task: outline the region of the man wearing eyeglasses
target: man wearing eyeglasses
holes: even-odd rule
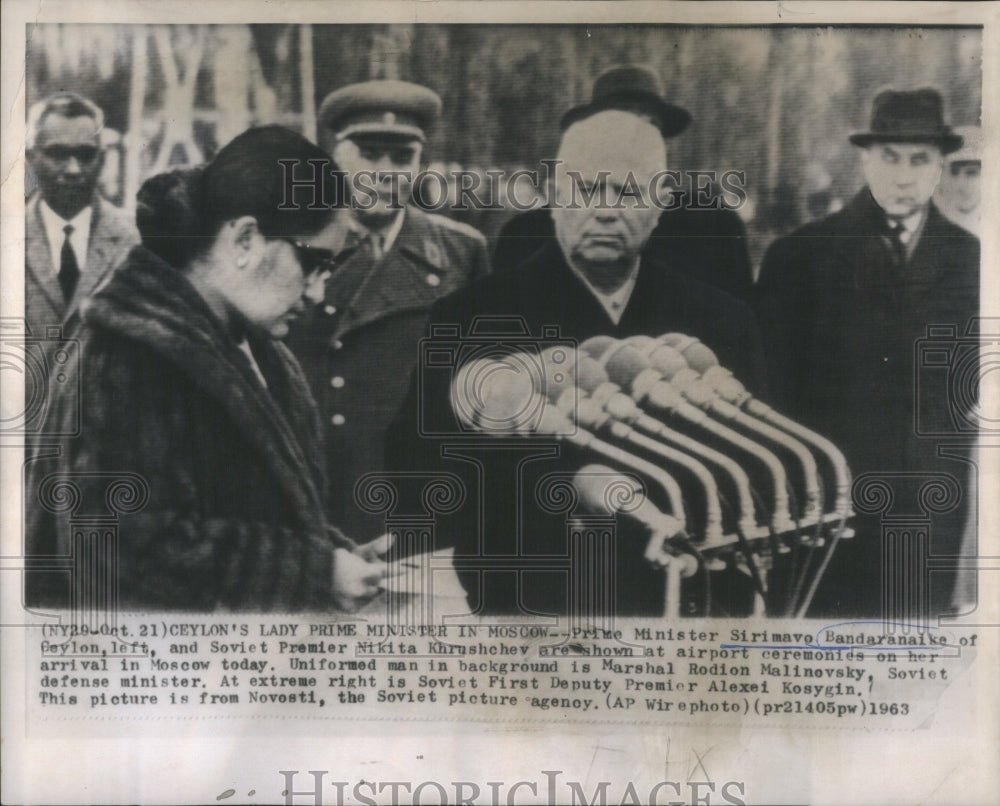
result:
[[[324,419],[327,441],[330,519],[360,540],[385,530],[382,519],[364,511],[354,501],[354,486],[361,476],[383,470],[383,445],[386,429],[404,399],[431,304],[490,270],[485,237],[472,227],[422,210],[411,203],[413,182],[421,168],[427,136],[440,114],[442,101],[432,89],[408,82],[380,80],[345,86],[328,95],[319,109],[319,144],[332,156],[348,187],[348,204],[336,211],[334,221],[315,242],[342,256],[326,285],[325,299],[294,324],[288,342],[306,373]]]
[[[37,189],[26,205],[26,235],[25,316],[32,335],[45,336],[47,327],[62,327],[64,337],[74,328],[81,301],[91,295],[109,276],[111,271],[139,240],[133,221],[124,212],[99,196],[96,185],[104,162],[99,138],[104,122],[103,111],[89,100],[73,93],[59,93],[37,103],[29,110],[26,141],[28,163],[37,183]]]

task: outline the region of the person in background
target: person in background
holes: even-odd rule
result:
[[[325,431],[330,486],[328,492],[331,520],[357,536],[384,532],[384,521],[358,507],[353,488],[362,475],[382,471],[385,431],[403,399],[410,375],[418,360],[418,343],[424,332],[428,309],[435,301],[489,271],[485,237],[472,227],[421,210],[411,203],[412,181],[420,169],[427,133],[440,115],[441,99],[429,88],[402,81],[374,81],[342,87],[326,97],[319,111],[319,143],[333,158],[347,181],[349,199],[316,241],[337,253],[350,252],[328,282],[325,295],[293,329],[289,344],[301,363],[319,405]]]
[[[752,268],[747,247],[745,226],[735,211],[721,207],[697,207],[710,204],[705,198],[691,198],[696,189],[684,189],[681,197],[672,201],[670,208],[662,211],[646,246],[648,256],[669,269],[685,272],[740,299],[747,300],[752,283]],[[622,110],[644,118],[659,129],[664,140],[681,134],[692,121],[688,111],[666,101],[659,76],[649,67],[642,65],[619,65],[601,74],[594,82],[591,102],[569,109],[561,119],[560,128],[564,133],[570,125],[602,111]],[[536,253],[554,233],[551,210],[538,208],[517,215],[505,224],[498,235],[493,258],[494,268],[514,268]],[[720,201],[717,185],[710,190],[715,203]],[[668,198],[665,191],[661,196],[665,205]]]
[[[776,407],[830,438],[843,451],[855,477],[868,473],[917,473],[952,469],[937,458],[935,441],[917,435],[914,399],[918,390],[914,350],[931,325],[952,325],[960,335],[979,310],[979,241],[945,218],[931,200],[947,156],[960,150],[963,140],[944,121],[943,100],[937,89],[925,88],[911,91],[882,90],[874,99],[870,129],[849,136],[858,149],[866,184],[843,209],[775,241],[766,252],[755,291],[758,316],[765,340],[772,398]],[[814,614],[877,616],[883,588],[879,558],[880,527],[873,517],[858,518],[856,539],[842,543],[814,603]],[[938,573],[929,596],[940,606],[949,596]],[[947,540],[933,545],[933,554],[957,554],[957,547]],[[941,520],[934,531],[945,539],[959,530]],[[950,401],[939,399],[934,402],[944,414]]]
[[[27,202],[25,213],[25,317],[32,335],[45,336],[47,327],[62,327],[65,337],[77,322],[80,303],[93,293],[139,239],[133,221],[121,210],[102,198],[96,189],[103,162],[100,137],[104,124],[103,111],[89,100],[74,93],[58,93],[34,104],[28,114],[25,157],[37,183],[37,190]]]
[[[322,151],[299,135],[276,126],[250,129],[226,145],[206,167],[153,176],[139,190],[137,220],[143,241],[82,311],[79,338],[81,357],[50,406],[47,433],[73,433],[65,425],[81,417],[78,436],[66,438],[58,455],[42,454],[29,463],[26,547],[34,570],[27,574],[26,601],[31,606],[64,606],[93,601],[105,579],[115,587],[106,604],[134,610],[277,611],[348,609],[377,593],[386,569],[371,556],[377,547],[358,548],[326,520],[322,497],[324,468],[318,415],[299,365],[280,341],[308,301],[320,301],[332,254],[314,244],[332,214],[328,208],[283,210],[284,178],[279,160],[326,159]],[[72,517],[103,507],[107,484],[126,473],[143,492],[135,492],[136,513],[121,515],[116,546],[110,556],[73,535]],[[76,564],[98,557],[87,573],[67,579],[66,571],[43,568],[47,560],[72,555]],[[59,506],[65,485],[74,488],[76,507]]]
[[[981,234],[980,199],[980,186],[982,135],[981,127],[975,126],[961,126],[954,129],[963,139],[963,146],[958,151],[947,155],[941,181],[934,196],[935,202],[945,216],[955,223],[977,236]]]

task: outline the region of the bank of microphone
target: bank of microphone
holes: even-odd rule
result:
[[[569,417],[538,389],[549,375],[553,389],[575,390],[576,356],[564,347],[560,356],[552,352],[542,355],[543,365],[549,367],[540,374],[536,357],[515,354],[477,359],[465,363],[456,374],[451,387],[451,403],[456,416],[464,426],[500,436],[542,435],[562,441],[585,453],[625,468],[647,479],[656,487],[674,516],[686,524],[686,513],[682,491],[676,480],[662,468],[601,439],[584,426],[599,414],[588,401],[582,403],[592,415],[583,417],[583,422]]]
[[[768,479],[771,495],[769,512],[771,528],[778,534],[794,531],[797,527],[791,513],[787,472],[780,458],[770,449],[713,418],[705,409],[694,404],[634,347],[611,337],[602,336],[590,339],[581,346],[581,350],[601,356],[600,364],[617,388],[628,392],[628,396],[646,415],[656,415],[642,424],[664,419],[674,430],[692,434],[697,443],[709,440],[718,451],[730,456],[740,464],[749,460],[763,469]]]
[[[832,471],[834,497],[831,508],[836,514],[850,515],[850,497],[851,475],[847,462],[843,454],[829,439],[782,414],[766,404],[756,399],[728,369],[722,367],[713,351],[697,339],[684,334],[671,333],[654,340],[678,350],[690,369],[700,374],[701,381],[721,398],[749,414],[785,432],[816,450],[828,463]]]

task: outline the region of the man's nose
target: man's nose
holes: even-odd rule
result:
[[[388,153],[384,153],[379,155],[375,163],[375,170],[381,174],[387,174],[398,169],[398,167],[393,161]],[[383,181],[387,181],[387,177],[382,177]]]
[[[904,186],[911,184],[914,180],[916,171],[911,166],[907,165],[900,165],[897,170],[895,177],[897,185]]]
[[[78,174],[82,172],[82,167],[77,157],[71,156],[66,163],[64,169],[64,173],[71,174]]]

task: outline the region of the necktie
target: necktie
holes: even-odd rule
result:
[[[368,235],[367,239],[371,253],[373,261],[377,262],[382,259],[384,252],[383,246],[384,240],[383,235],[373,232]]]
[[[58,275],[58,281],[62,291],[64,299],[67,303],[71,300],[76,288],[80,272],[75,252],[70,241],[70,237],[74,230],[74,226],[68,224],[63,228],[66,237],[62,246],[60,260],[60,269]]]
[[[906,263],[906,247],[902,237],[905,229],[902,223],[898,221],[889,221],[887,224],[887,235],[893,256],[894,266],[898,268],[902,266]]]

